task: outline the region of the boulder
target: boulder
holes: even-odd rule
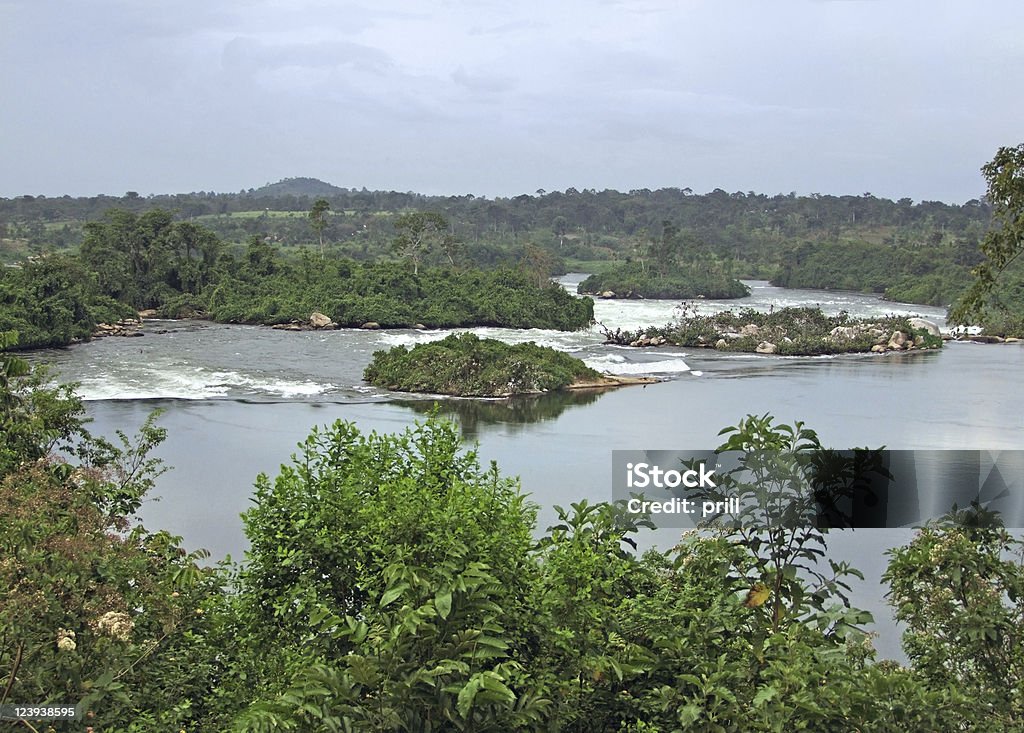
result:
[[[758,336],[760,332],[760,328],[755,324],[746,324],[740,329],[739,336]]]
[[[279,330],[298,331],[302,330],[301,325],[296,323],[281,323],[279,324],[275,324],[271,326],[272,329]]]
[[[376,322],[371,321],[363,323],[360,327],[362,329],[371,330],[380,329],[380,324]]]
[[[909,318],[908,321],[912,328],[919,330],[925,330],[930,336],[941,337],[941,332],[939,328],[935,323],[919,317]]]
[[[843,340],[853,340],[860,334],[856,328],[849,326],[837,326],[829,332],[829,338],[836,341]]]
[[[775,354],[777,351],[777,346],[771,342],[763,341],[758,344],[755,350],[756,353],[761,354]]]
[[[616,296],[615,291],[607,290],[600,293],[599,297],[603,299],[614,299]]]
[[[1002,337],[991,335],[976,334],[969,337],[971,341],[979,343],[1002,343],[1005,341]]]
[[[728,343],[725,338],[720,338],[715,344],[715,349],[723,349],[727,347]]]
[[[1017,343],[1021,342],[1021,339],[1017,337],[1007,337],[1004,342],[1007,343]]]
[[[156,309],[145,309],[138,312],[139,319],[150,319],[155,318],[159,315]]]
[[[886,351],[886,347],[880,344],[876,344],[871,347],[871,353],[883,353]]]
[[[418,330],[426,330],[427,327],[424,324],[420,323],[415,323],[412,327],[413,329]]]
[[[896,329],[890,337],[887,344],[888,348],[895,350],[902,350],[907,341],[907,335]]]
[[[322,313],[315,310],[311,315],[309,321],[310,325],[315,329],[336,328],[336,324],[329,317]]]

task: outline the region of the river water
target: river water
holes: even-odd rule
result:
[[[143,338],[108,338],[68,349],[32,353],[32,360],[50,363],[63,381],[77,381],[97,433],[132,432],[156,407],[165,410],[159,422],[170,434],[158,453],[172,469],[161,477],[142,514],[147,526],[165,528],[183,536],[188,547],[206,547],[216,557],[241,556],[247,546],[238,515],[249,506],[253,479],[260,471],[273,475],[313,426],[349,419],[365,430],[399,431],[421,418],[435,403],[458,422],[469,445],[476,444],[483,461],[495,460],[505,475],[517,475],[540,508],[540,529],[552,523],[555,505],[611,499],[611,451],[618,449],[697,450],[717,447],[719,430],[751,414],[770,413],[782,422],[803,421],[830,447],[886,447],[896,449],[1024,449],[1024,351],[1019,344],[993,345],[953,342],[940,351],[902,354],[801,357],[737,355],[673,348],[634,349],[604,345],[599,327],[575,333],[475,328],[472,332],[512,342],[531,340],[572,353],[598,369],[618,374],[653,374],[665,381],[596,394],[565,394],[501,401],[415,399],[365,386],[360,375],[375,350],[440,338],[449,331],[371,331],[287,332],[247,326],[151,321]],[[830,554],[853,561],[868,577],[856,587],[856,602],[876,614],[879,651],[899,659],[898,636],[878,581],[885,566],[884,551],[911,538],[910,529],[836,531],[830,535]],[[725,303],[692,302],[702,313],[721,308],[759,308],[816,305],[833,314],[844,310],[854,315],[917,314],[944,325],[942,309],[888,302],[863,294],[781,289],[754,280],[750,297]],[[597,301],[597,320],[610,329],[665,324],[677,311],[677,301]],[[643,544],[671,545],[679,530],[650,533]],[[569,275],[561,281],[571,289],[583,276]]]

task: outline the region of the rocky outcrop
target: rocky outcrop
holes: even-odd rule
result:
[[[661,336],[643,336],[629,343],[630,346],[639,347],[655,347],[665,345],[669,343],[665,337]]]
[[[935,337],[941,337],[942,334],[939,328],[934,322],[919,317],[909,318],[908,321],[911,327],[916,330],[922,330]]]
[[[311,327],[315,329],[335,329],[339,326],[333,320],[321,312],[316,311],[311,314],[309,321]]]
[[[889,338],[887,344],[888,349],[893,350],[900,350],[904,349],[908,341],[908,336],[899,330],[895,330]]]
[[[941,332],[930,322],[923,319],[901,319],[893,316],[876,319],[851,319],[845,316],[828,317],[808,309],[784,309],[781,314],[764,314],[764,322],[756,314],[740,319],[730,312],[721,313],[684,319],[663,328],[634,332],[604,329],[605,343],[637,347],[669,345],[763,354],[808,355],[923,350],[941,347]]]
[[[857,328],[849,326],[837,326],[830,331],[828,338],[834,341],[847,340],[852,340],[856,338],[860,335],[860,331]]]
[[[623,386],[642,384],[644,385],[659,382],[660,380],[654,377],[638,376],[627,376],[606,374],[592,380],[579,380],[564,388],[568,390],[600,389]]]
[[[139,329],[142,323],[141,319],[122,319],[113,324],[101,323],[96,325],[92,334],[92,338],[100,338],[112,336],[125,337],[140,337],[144,335]]]

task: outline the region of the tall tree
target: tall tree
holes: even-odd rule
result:
[[[417,212],[403,213],[395,221],[396,236],[393,243],[395,251],[413,264],[414,274],[418,274],[418,267],[424,255],[432,249],[440,250],[453,266],[456,247],[456,240],[450,231],[448,222],[442,214],[435,212]]]
[[[315,200],[308,215],[311,226],[318,236],[320,257],[324,259],[324,250],[323,233],[327,223],[327,215],[330,210],[330,204],[326,199],[321,197]]]
[[[974,281],[949,314],[950,322],[963,325],[983,318],[1000,276],[1024,251],[1024,143],[1014,147],[1001,147],[994,158],[981,169],[988,185],[987,198],[992,208],[993,226],[984,238],[980,247],[984,260],[972,270]]]

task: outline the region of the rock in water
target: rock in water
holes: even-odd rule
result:
[[[941,332],[938,326],[934,323],[923,318],[915,317],[907,320],[913,329],[924,330],[930,335],[937,337],[941,337]]]
[[[888,348],[895,350],[902,350],[907,341],[907,336],[901,331],[898,330],[893,332],[887,344]]]
[[[335,328],[337,324],[334,323],[329,317],[322,313],[314,311],[311,315],[309,321],[311,326],[315,329]]]

